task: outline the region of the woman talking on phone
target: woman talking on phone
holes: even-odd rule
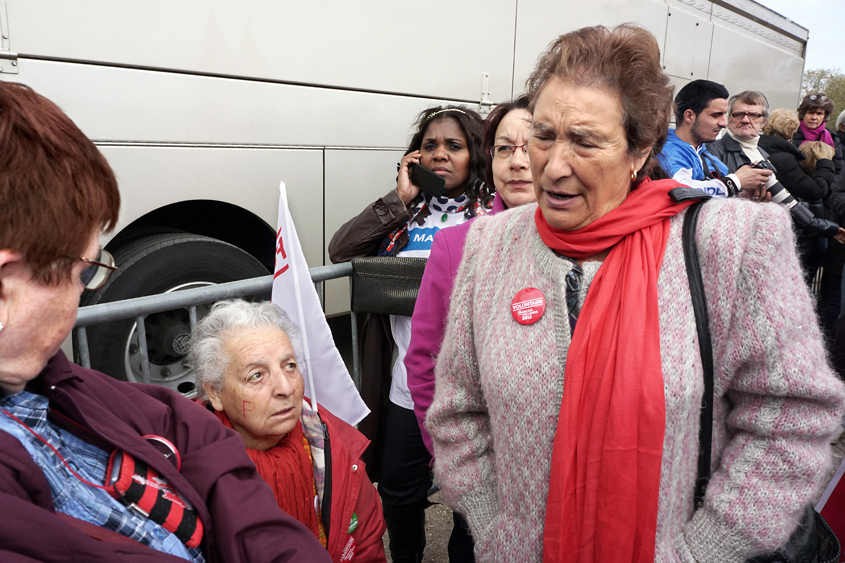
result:
[[[441,229],[457,225],[490,211],[494,196],[492,187],[484,184],[485,164],[482,145],[483,123],[477,112],[458,106],[442,106],[425,110],[418,117],[416,130],[400,163],[396,188],[366,208],[337,231],[329,244],[329,255],[333,263],[343,262],[359,256],[375,256],[428,257],[434,234]],[[368,320],[364,337],[362,393],[372,412],[358,427],[371,440],[380,435],[381,441],[372,453],[379,471],[370,475],[378,481],[389,537],[389,549],[394,563],[421,562],[425,544],[425,511],[428,490],[431,486],[430,455],[423,442],[407,383],[407,376],[403,360],[410,342],[411,318],[392,315]],[[412,181],[411,165],[421,165],[445,180],[445,194],[439,198],[424,191]],[[380,412],[381,390],[390,387],[386,412]],[[397,350],[397,360],[391,365],[394,342]]]

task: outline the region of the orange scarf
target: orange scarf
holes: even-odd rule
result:
[[[570,258],[585,259],[611,249],[589,289],[566,359],[563,397],[553,449],[544,536],[544,563],[564,561],[582,563],[653,563],[665,419],[665,404],[660,350],[657,284],[672,217],[694,202],[674,203],[667,193],[680,184],[671,180],[655,181],[644,180],[635,186],[621,206],[579,231],[567,231],[551,228],[538,208],[534,219],[541,237],[549,247]]]
[[[303,444],[307,444],[300,421],[295,427],[274,446],[265,451],[247,448],[246,452],[256,466],[258,472],[271,488],[279,506],[282,510],[306,526],[316,537],[320,539],[320,523],[314,506],[314,476],[309,452]],[[234,428],[224,411],[214,411],[219,420],[228,428]]]

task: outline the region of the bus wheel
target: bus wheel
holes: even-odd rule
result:
[[[81,305],[90,305],[211,285],[226,282],[267,275],[267,269],[251,255],[234,246],[216,239],[190,234],[179,233],[150,236],[132,242],[113,253],[118,268],[105,286],[96,291],[83,294]],[[166,386],[190,398],[197,394],[193,371],[186,361],[190,331],[189,313],[186,308],[148,315],[145,320],[151,383]],[[134,320],[124,320],[89,326],[87,332],[92,368],[120,380],[142,382],[140,346]],[[197,319],[203,318],[211,304],[197,306]],[[74,350],[78,362],[78,352],[74,338]],[[258,297],[269,299],[269,294]]]

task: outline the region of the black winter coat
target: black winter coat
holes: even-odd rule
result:
[[[706,145],[707,149],[716,157],[727,166],[729,173],[734,173],[740,168],[745,165],[751,164],[750,158],[746,155],[737,141],[729,135],[725,134],[722,138]],[[764,158],[768,158],[768,153],[758,146],[761,153]]]
[[[775,167],[777,171],[777,178],[792,195],[809,203],[816,203],[820,200],[827,200],[833,188],[835,172],[834,163],[829,159],[818,160],[815,177],[807,175],[801,168],[798,163],[806,158],[792,143],[774,136],[766,135],[761,135],[757,146],[769,153],[769,160]]]
[[[836,133],[832,133],[834,144],[835,154],[833,160],[835,168],[836,179],[838,180],[845,165],[845,158],[843,155],[842,145],[839,137]],[[791,142],[798,148],[805,139],[805,138],[800,129],[796,131]]]

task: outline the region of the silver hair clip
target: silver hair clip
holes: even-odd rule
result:
[[[448,112],[457,112],[466,115],[465,111],[458,109],[449,108],[445,109],[439,110],[429,115],[426,119],[426,121],[441,113]]]
[[[0,323],[0,331],[2,331],[3,327],[3,325],[1,321]]]

